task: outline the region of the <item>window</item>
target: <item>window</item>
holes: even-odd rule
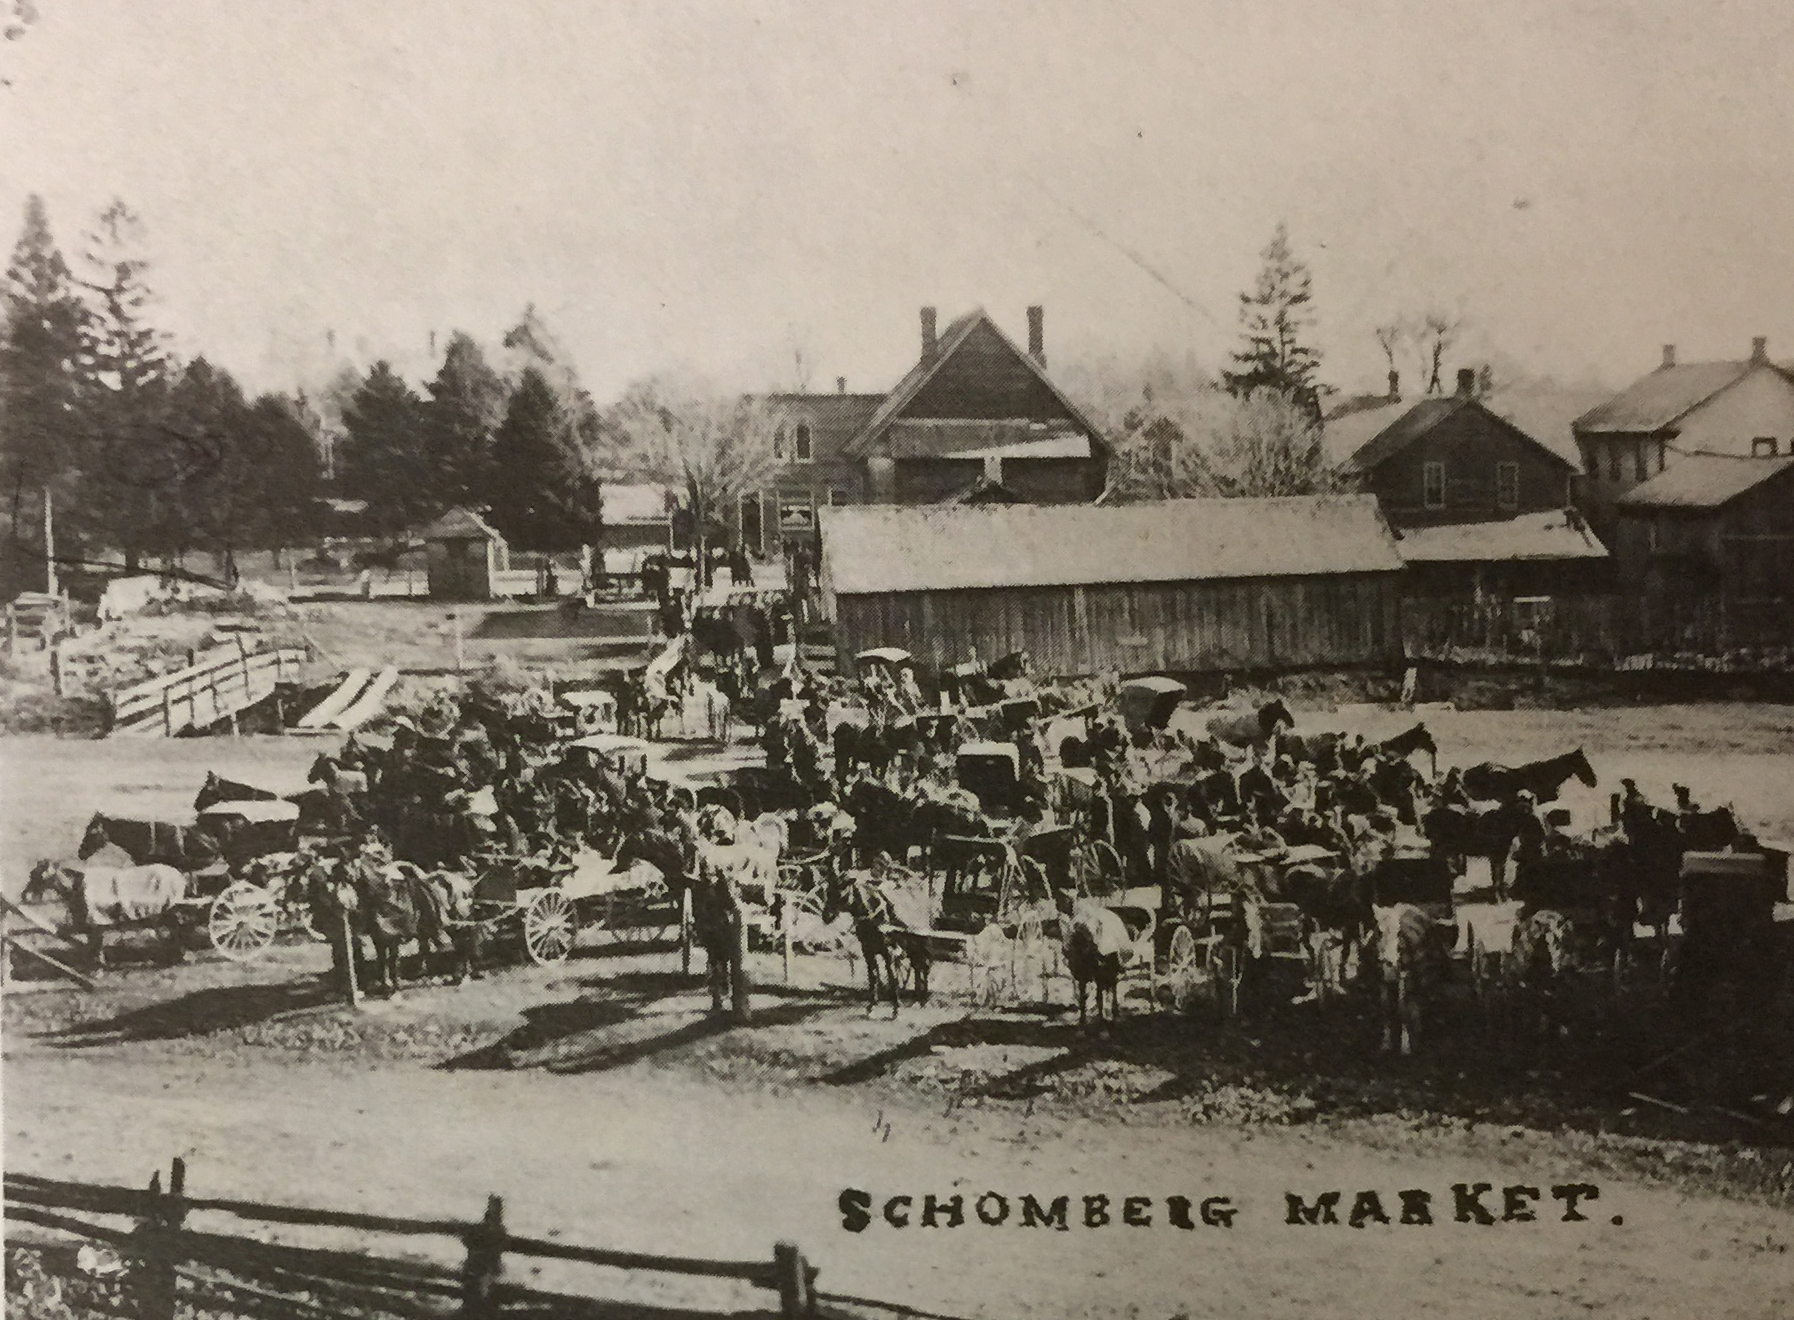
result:
[[[1622,459],[1620,442],[1612,441],[1609,448],[1609,479],[1614,482],[1618,482],[1622,479],[1621,472]]]
[[[1661,550],[1661,539],[1659,523],[1654,517],[1647,525],[1647,549],[1654,554]]]
[[[1519,464],[1512,462],[1501,462],[1496,464],[1496,490],[1498,507],[1505,510],[1516,510],[1519,503]]]
[[[1647,459],[1647,442],[1641,440],[1635,445],[1634,454],[1634,479],[1639,482],[1645,481],[1649,475]]]
[[[774,455],[775,461],[783,461],[785,457],[786,445],[786,432],[784,427],[781,423],[775,430],[773,442]]]
[[[795,429],[794,452],[794,458],[800,462],[810,461],[812,457],[812,441],[811,430],[807,422],[799,422]]]
[[[1423,465],[1423,506],[1428,509],[1443,509],[1445,505],[1445,468],[1443,463],[1429,462]]]
[[[844,506],[850,503],[849,493],[845,490],[837,488],[830,488],[826,494],[827,506],[834,507]]]
[[[1666,441],[1658,440],[1656,446],[1656,470],[1660,473],[1665,470],[1667,445]]]
[[[1774,457],[1777,453],[1777,440],[1773,437],[1755,437],[1752,442],[1752,457]]]

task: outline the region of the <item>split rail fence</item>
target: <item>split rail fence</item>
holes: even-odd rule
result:
[[[183,1160],[176,1158],[165,1191],[158,1172],[145,1190],[6,1174],[5,1213],[13,1243],[22,1224],[102,1245],[114,1254],[125,1306],[140,1320],[175,1320],[178,1303],[196,1310],[283,1320],[349,1314],[392,1315],[408,1320],[433,1320],[456,1315],[474,1320],[526,1314],[589,1318],[655,1314],[653,1308],[517,1285],[505,1279],[506,1258],[561,1260],[608,1268],[742,1282],[776,1294],[779,1317],[819,1316],[816,1271],[792,1243],[779,1243],[768,1261],[724,1261],[611,1250],[517,1235],[505,1228],[503,1199],[493,1196],[479,1222],[411,1219],[188,1195]],[[460,1265],[262,1241],[269,1225],[296,1225],[402,1238],[437,1237],[460,1241],[465,1256]],[[188,1227],[187,1216],[203,1212],[232,1217],[254,1225],[244,1235]],[[867,1305],[902,1314],[909,1308],[868,1301]]]
[[[279,684],[298,681],[308,655],[302,648],[282,648],[252,653],[239,637],[234,644],[209,650],[191,666],[113,692],[109,699],[112,736],[172,736],[190,728],[203,728],[238,714],[273,694]]]

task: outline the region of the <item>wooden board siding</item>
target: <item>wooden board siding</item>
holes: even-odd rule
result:
[[[1106,477],[1106,458],[1013,458],[1002,461],[1002,483],[1025,501],[1036,503],[1071,503],[1092,501],[1102,493]]]
[[[981,459],[932,458],[928,459],[903,459],[896,462],[895,501],[904,504],[928,504],[944,500],[964,490],[984,473],[984,465]]]
[[[1369,473],[1363,488],[1377,495],[1385,517],[1395,526],[1404,527],[1505,518],[1516,514],[1561,509],[1569,502],[1570,465],[1475,408],[1463,409]],[[1500,508],[1497,497],[1497,464],[1507,462],[1518,464],[1519,483],[1517,508]],[[1424,507],[1424,470],[1427,463],[1443,463],[1445,471],[1445,506],[1437,510]]]
[[[1070,676],[1118,670],[1123,673],[1270,670],[1396,662],[1400,659],[1399,574],[1362,574],[1218,582],[1125,584],[1015,589],[983,589],[836,597],[836,636],[844,668],[856,652],[876,646],[902,646],[932,666],[962,662],[973,645],[986,660],[1022,649],[1030,653],[1041,675]]]
[[[1052,390],[1035,375],[991,326],[978,325],[900,414],[909,418],[1071,420],[1071,415]]]

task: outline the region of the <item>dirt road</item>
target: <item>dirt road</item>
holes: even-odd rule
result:
[[[135,1182],[183,1152],[196,1190],[399,1212],[475,1215],[488,1192],[504,1193],[515,1226],[620,1247],[762,1257],[776,1238],[794,1238],[823,1269],[821,1287],[970,1316],[1405,1316],[1409,1315],[1766,1317],[1794,1299],[1794,1217],[1759,1207],[1686,1197],[1590,1175],[1561,1155],[1520,1156],[1459,1137],[1421,1137],[1401,1155],[1374,1153],[1322,1134],[1195,1127],[1121,1127],[995,1112],[887,1107],[850,1090],[772,1093],[710,1087],[640,1065],[600,1074],[456,1073],[417,1068],[171,1057],[144,1045],[73,1054],[36,1051],[8,1061],[5,1114],[8,1170]],[[1505,1184],[1540,1187],[1537,1220],[1483,1226],[1453,1222],[1453,1183],[1493,1183],[1484,1199],[1499,1222]],[[1395,1220],[1404,1188],[1431,1191],[1432,1226],[1344,1223],[1360,1191],[1372,1189]],[[1171,1227],[1166,1197],[1227,1197],[1238,1212],[1232,1227]],[[1284,1192],[1314,1194],[1342,1190],[1338,1226],[1288,1226]],[[1022,1194],[1070,1197],[1068,1230],[1019,1226]],[[1564,1223],[1550,1187],[1580,1180],[1601,1186],[1584,1222]],[[870,1191],[873,1222],[858,1235],[844,1230],[836,1201],[847,1187]],[[963,1226],[921,1227],[925,1194],[965,1196]],[[638,1278],[619,1284],[628,1295],[719,1304],[751,1301],[683,1290],[671,1295]],[[1009,1218],[1000,1228],[979,1223],[976,1199],[989,1190],[1008,1198]],[[913,1195],[910,1227],[893,1229],[881,1216],[887,1198]],[[1151,1197],[1148,1228],[1122,1224],[1126,1196]],[[1108,1195],[1109,1225],[1084,1227],[1084,1195]]]

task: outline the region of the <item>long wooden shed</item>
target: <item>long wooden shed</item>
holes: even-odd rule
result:
[[[1027,650],[1041,675],[1070,676],[1103,673],[1258,671],[1395,663],[1402,655],[1399,616],[1403,560],[1373,496],[1355,494],[1257,499],[1180,500],[1112,507],[1098,505],[862,506],[822,511],[822,595],[844,670],[855,654],[877,646],[899,646],[935,666]]]

